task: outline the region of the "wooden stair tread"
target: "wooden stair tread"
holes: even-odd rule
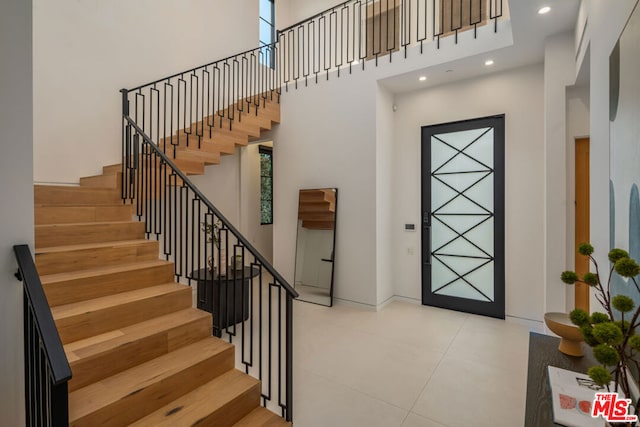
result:
[[[175,281],[174,263],[156,259],[149,261],[139,261],[123,264],[97,266],[81,270],[56,273],[41,276],[46,296],[51,306],[62,305],[101,297],[114,294]]]
[[[160,246],[157,240],[138,239],[134,240],[118,240],[111,242],[97,242],[78,244],[72,244],[48,247],[37,247],[35,253],[36,266],[39,274],[43,275],[83,270],[112,265],[119,265],[151,260],[157,260],[160,252]]]
[[[153,318],[188,308],[192,306],[192,289],[188,286],[175,283],[143,287],[135,290],[117,293],[68,304],[63,304],[52,307],[51,311],[62,342],[64,344],[101,334],[138,323]]]
[[[169,264],[173,266],[172,262],[161,260],[154,260],[152,261],[139,262],[118,266],[112,266],[96,268],[78,271],[63,273],[59,273],[41,276],[41,282],[44,284],[48,284],[70,280],[85,279],[91,277],[114,273],[134,271],[143,268],[160,266]]]
[[[53,224],[103,221],[118,221],[131,220],[133,215],[132,205],[120,203],[112,205],[89,206],[85,205],[75,206],[71,205],[63,206],[48,206],[46,205],[35,207],[35,225]]]
[[[63,227],[85,225],[115,225],[122,224],[139,223],[136,221],[98,221],[96,222],[83,222],[75,223],[53,224],[37,225],[34,227],[39,228]]]
[[[69,417],[70,425],[98,425],[102,424],[115,425],[124,424],[139,419],[138,413],[147,414],[183,395],[192,382],[207,382],[207,375],[213,375],[212,379],[229,369],[227,363],[214,364],[225,371],[217,372],[205,363],[225,353],[233,354],[233,346],[219,339],[211,337],[184,347],[120,373],[75,391],[69,394]],[[203,375],[188,375],[196,372]],[[229,361],[232,367],[232,356]]]
[[[180,291],[191,291],[190,287],[185,285],[174,283],[165,284],[143,288],[131,291],[74,303],[56,306],[51,308],[52,315],[55,321],[82,314],[133,302],[138,300],[147,299]]]
[[[233,427],[291,427],[291,423],[286,421],[281,417],[267,409],[260,406],[244,417],[240,421],[233,425]]]
[[[211,336],[212,321],[211,314],[194,308],[188,308],[126,326],[66,344],[64,347],[73,375],[69,385],[69,391],[71,392],[121,372],[187,345],[194,343]]]
[[[98,335],[66,344],[64,348],[71,366],[78,361],[84,359],[91,358],[98,354],[114,349],[118,348],[153,333],[170,329],[179,324],[187,323],[204,318],[210,320],[211,314],[204,311],[192,308],[189,308],[169,314],[150,319],[149,320]]]
[[[235,398],[247,394],[254,394],[249,396],[245,405],[251,405],[255,408],[259,403],[259,381],[235,369],[234,369],[201,386],[133,424],[133,426],[193,426],[199,422],[203,425],[214,425],[219,426],[232,425],[232,418],[238,419],[243,415],[238,409],[232,414],[225,414],[224,418],[218,416],[218,420],[213,420],[215,412],[221,410]]]
[[[141,244],[153,244],[155,241],[144,239],[136,239],[134,240],[129,240],[108,242],[100,243],[101,242],[82,244],[66,245],[51,247],[37,248],[34,255],[45,254],[90,249],[104,248],[133,246]]]
[[[34,229],[35,233],[35,248],[57,246],[61,246],[69,244],[100,243],[98,242],[130,240],[144,238],[145,234],[145,224],[137,221],[111,221],[107,222],[97,222],[75,223],[37,225]]]
[[[34,205],[39,206],[43,205],[64,206],[81,204],[96,205],[111,205],[121,201],[121,190],[112,188],[88,187],[84,186],[34,185]]]
[[[93,208],[97,209],[108,208],[113,208],[130,207],[130,203],[123,203],[121,198],[119,201],[115,201],[110,204],[102,204],[80,203],[71,203],[63,205],[52,204],[44,203],[36,203],[35,206],[37,208],[55,208],[59,209],[78,208]],[[94,187],[82,187],[85,188],[96,188]]]

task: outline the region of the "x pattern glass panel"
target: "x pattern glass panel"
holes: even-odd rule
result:
[[[431,182],[432,214],[432,293],[492,302],[494,298],[493,268],[494,254],[493,149],[494,133],[493,128],[485,128],[435,135],[431,139],[432,178]]]

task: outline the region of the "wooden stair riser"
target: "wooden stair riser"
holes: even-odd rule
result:
[[[204,425],[202,426],[231,427],[246,415],[259,406],[260,394],[260,385],[258,381],[245,375],[238,371],[230,371],[188,394],[165,406],[132,425],[138,427],[146,426],[163,427]]]
[[[40,207],[35,207],[35,225],[65,224],[74,223],[97,222],[124,221],[131,221],[133,213],[131,205],[123,205],[121,201],[120,205],[112,206],[74,206],[52,207],[48,206]]]
[[[118,172],[114,173],[100,175],[80,178],[80,187],[106,188],[110,188],[114,189],[121,190],[122,182],[122,172]]]
[[[145,334],[139,333],[126,341],[120,340],[118,334],[126,335],[127,328],[120,329],[95,337],[96,340],[104,337],[104,341],[98,341],[91,345],[86,345],[75,350],[65,349],[69,358],[73,376],[69,384],[69,392],[73,391],[168,353],[177,349],[199,341],[211,335],[212,321],[210,316],[205,315],[190,321],[168,327],[156,326],[159,320],[153,319],[144,323],[150,324],[150,331]],[[109,346],[109,336],[116,336],[113,340],[119,343],[115,346]],[[66,347],[74,348],[74,342]],[[93,340],[90,338],[79,343]]]
[[[129,222],[95,223],[65,224],[41,225],[35,227],[35,248],[40,248],[91,243],[110,242],[122,240],[129,240],[144,239],[145,235],[145,223],[129,221]]]
[[[197,118],[195,122],[193,122],[191,126],[186,127],[187,133],[198,130],[199,135],[206,131],[206,134],[217,131],[226,133],[235,134],[244,137],[258,136],[261,128],[253,123],[248,122],[243,125],[236,126],[237,122],[239,125],[239,117],[248,114],[239,110],[232,111],[228,111],[225,109],[223,116],[216,114]]]
[[[232,369],[234,364],[234,348],[230,346],[221,352],[185,366],[181,364],[177,368],[173,363],[170,372],[167,368],[151,369],[157,364],[181,357],[184,352],[177,351],[146,363],[146,364],[78,390],[70,394],[70,427],[120,426],[127,425],[156,410],[205,383]],[[142,384],[126,388],[116,400],[89,413],[76,413],[72,408],[107,392],[114,393],[114,384],[120,381],[125,374],[137,375],[141,370],[159,373],[150,379],[140,378]],[[192,345],[181,350],[191,351]]]
[[[259,104],[258,111],[258,115],[262,117],[270,120],[275,123],[280,123],[280,103],[274,100],[276,99],[275,96],[273,101],[268,98],[266,102],[261,99]],[[255,103],[253,101],[247,110],[247,105],[243,106],[243,114],[255,114]]]
[[[191,307],[192,303],[192,292],[190,287],[183,286],[183,289],[126,302],[117,305],[102,307],[89,311],[60,317],[60,315],[67,306],[54,307],[52,311],[61,339],[64,344],[83,339],[127,326],[176,311]]]
[[[139,242],[130,244],[121,244],[95,247],[62,249],[50,252],[36,252],[36,265],[40,275],[44,275],[75,271],[101,267],[125,264],[141,261],[158,259],[159,253],[159,241],[140,240]]]
[[[36,185],[34,188],[34,202],[36,206],[58,206],[81,205],[115,205],[122,203],[121,192],[115,189],[82,187],[46,186]]]
[[[233,426],[234,427],[291,427],[291,423],[286,421],[277,415],[263,407],[258,407]]]
[[[313,221],[311,222],[319,221],[323,222],[326,221],[335,221],[335,214],[331,212],[309,212],[307,213],[303,213],[299,214],[298,219],[305,221]]]
[[[115,164],[111,165],[105,166],[103,168],[103,175],[107,175],[116,173],[120,173],[123,171],[122,168],[122,164]]]
[[[188,139],[186,134],[181,133],[178,137],[178,135],[174,136],[173,140],[167,139],[167,147],[173,142],[176,146],[176,151],[188,149],[196,149],[200,151],[206,151],[214,153],[227,154],[234,154],[236,145],[243,146],[248,143],[238,138],[214,134],[212,138],[207,135],[200,138],[193,136],[189,136]],[[171,158],[173,158],[173,151],[171,148],[167,148],[167,155]],[[164,140],[160,142],[163,144]]]
[[[246,123],[252,126],[256,126],[262,131],[267,131],[272,129],[273,122],[263,114],[260,113],[264,110],[259,110],[258,116],[253,112],[243,112],[234,122],[234,126],[236,122],[237,123]]]
[[[181,129],[175,134],[179,137],[183,137],[196,138],[198,134],[205,138],[211,135],[215,135],[226,138],[231,138],[236,145],[247,145],[250,135],[245,130],[234,128],[225,117],[221,121],[217,120],[213,126],[209,126],[205,120],[205,127],[202,127],[202,122],[193,123],[188,129]]]
[[[176,150],[176,159],[192,160],[201,161],[206,165],[214,165],[220,163],[220,152],[216,153],[198,150],[198,148],[186,148],[188,149]],[[170,155],[173,156],[173,150],[170,150]]]
[[[309,202],[307,203],[303,203],[299,204],[299,208],[298,209],[299,213],[312,213],[331,212],[335,212],[335,205],[328,202]]]
[[[45,292],[50,305],[55,306],[77,302],[156,285],[170,282],[174,280],[174,265],[170,263],[157,263],[143,268],[108,269],[107,272],[101,273],[73,276],[75,275],[65,275],[45,276],[41,278]]]

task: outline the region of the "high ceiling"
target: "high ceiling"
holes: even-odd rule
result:
[[[384,79],[381,83],[395,93],[409,92],[491,73],[530,64],[541,63],[544,57],[544,44],[547,37],[569,31],[573,32],[577,18],[580,0],[509,0],[509,10],[514,42],[512,46],[479,55],[469,57],[439,65]],[[551,6],[551,11],[544,15],[538,15],[537,10],[544,6]],[[483,64],[488,59],[492,59],[495,63],[488,67]],[[419,81],[419,76],[427,76],[427,81]]]

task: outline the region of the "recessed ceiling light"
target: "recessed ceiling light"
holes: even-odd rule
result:
[[[420,76],[419,79],[419,81],[426,81],[427,79],[427,77],[425,76]]]
[[[544,6],[538,10],[538,14],[545,14],[549,12],[550,12],[551,8],[548,6]]]
[[[490,59],[485,61],[485,66],[490,66],[494,64],[494,61]]]

